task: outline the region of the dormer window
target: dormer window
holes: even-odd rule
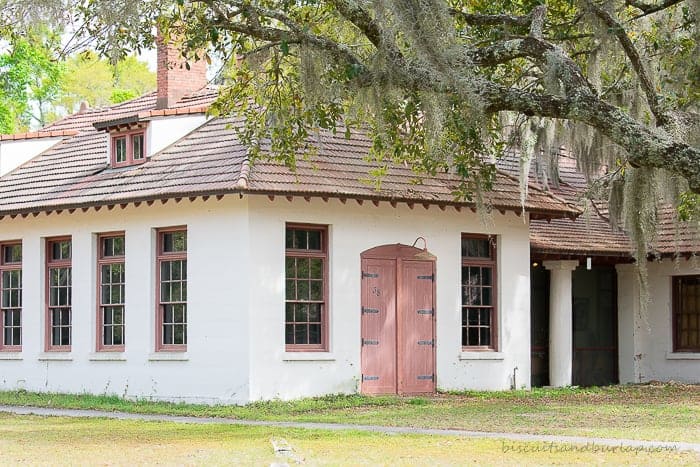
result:
[[[145,132],[142,128],[134,131],[113,133],[111,136],[112,144],[112,166],[117,167],[133,165],[146,161],[145,152]]]

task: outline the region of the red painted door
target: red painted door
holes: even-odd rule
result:
[[[435,392],[435,324],[434,293],[435,261],[433,256],[423,250],[398,244],[378,247],[363,253],[361,262],[362,270],[361,323],[361,364],[362,372],[361,391],[368,394],[423,393]]]
[[[399,260],[399,267],[397,296],[398,362],[398,393],[428,393],[435,391],[434,324],[433,291],[434,273],[434,262],[428,261]]]
[[[361,392],[369,394],[381,394],[396,393],[396,261],[391,259],[362,259],[361,335],[361,351],[362,373]]]

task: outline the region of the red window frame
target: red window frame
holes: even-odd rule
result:
[[[111,277],[108,283],[103,276],[103,267],[121,265],[123,276],[125,273],[125,236],[124,232],[112,232],[108,233],[99,234],[97,238],[97,249],[98,247],[96,280],[97,292],[97,315],[96,350],[99,352],[117,352],[124,351],[125,347],[125,301],[124,288],[125,286],[124,277],[122,277],[122,282],[113,282]],[[122,238],[124,252],[120,255],[117,254],[107,255],[105,251],[105,240]],[[110,288],[117,286],[121,286],[121,301],[118,303],[111,303],[111,292],[110,294],[110,303],[104,303],[104,296],[102,288],[106,286]],[[105,344],[105,333],[109,331],[114,341],[114,332],[117,327],[121,330],[121,343],[117,344]],[[121,308],[121,323],[115,323],[115,310],[111,310],[110,323],[105,323],[105,308]]]
[[[169,351],[182,352],[187,350],[187,299],[176,301],[163,301],[161,293],[162,283],[161,271],[163,263],[167,262],[184,261],[184,270],[181,268],[181,274],[184,274],[184,279],[175,280],[174,282],[184,285],[185,296],[186,295],[187,283],[187,245],[185,245],[185,251],[169,252],[164,251],[164,235],[169,233],[180,232],[184,232],[187,240],[187,230],[186,226],[180,226],[176,227],[162,228],[156,231],[157,240],[156,269],[156,294],[155,298],[156,306],[156,351]],[[171,343],[164,343],[164,325],[171,324],[173,327],[173,341],[174,337],[175,327],[184,324],[184,343],[179,344]],[[184,305],[184,322],[176,322],[174,316],[176,310],[172,310],[173,317],[171,323],[164,323],[165,307],[171,305]]]
[[[287,223],[285,227],[285,321],[285,350],[290,352],[313,351],[320,352],[329,350],[328,327],[329,305],[328,297],[329,293],[328,266],[328,225]],[[310,300],[306,300],[288,299],[288,282],[293,281],[297,287],[298,278],[287,278],[287,259],[322,259],[322,300]],[[288,337],[287,330],[289,325],[293,326],[305,323],[309,325],[319,323],[315,321],[296,321],[295,316],[292,321],[288,321],[288,312],[287,307],[291,304],[321,304],[320,323],[321,342],[317,344],[308,344],[288,343]],[[286,241],[286,235],[289,230],[295,230],[319,232],[321,245],[319,249],[307,249],[287,248]],[[310,329],[308,333],[310,338]],[[311,282],[310,272],[309,277]]]
[[[112,133],[110,146],[111,150],[111,164],[114,168],[141,164],[147,160],[146,149],[146,132],[144,128],[138,128],[140,129]],[[117,140],[122,138],[126,139],[126,161],[117,161],[116,156],[117,156],[116,151]],[[142,141],[141,146],[142,157],[138,159],[134,159],[133,148],[133,141],[135,136],[142,136]]]
[[[16,352],[21,351],[22,347],[21,343],[22,339],[22,259],[20,255],[19,261],[6,261],[6,257],[5,252],[8,247],[22,246],[21,241],[8,241],[0,243],[0,351],[11,352]],[[4,274],[19,271],[19,287],[11,287],[10,291],[19,290],[19,301],[18,306],[8,306],[6,309],[3,305],[5,301],[4,294],[9,292],[4,286]],[[5,320],[7,312],[18,313],[20,321],[19,326],[19,344],[7,344],[5,338]]]
[[[673,352],[689,352],[691,353],[700,352],[700,275],[688,275],[684,276],[672,276],[672,310]],[[684,293],[684,286],[692,286],[694,295],[692,303],[686,303],[687,297]],[[683,343],[683,332],[688,333],[685,340],[691,340],[691,334],[694,335],[695,344]]]
[[[67,352],[71,351],[72,341],[72,238],[69,236],[47,238],[45,241],[45,344],[45,351],[52,351]],[[59,303],[52,307],[51,298],[51,271],[55,268],[68,269],[68,286],[56,285],[57,289],[63,288],[67,287],[66,304],[62,305]],[[52,248],[55,243],[65,242],[68,241],[70,246],[70,253],[68,258],[53,259],[52,255]],[[53,344],[53,327],[68,328],[68,344]],[[55,309],[61,309],[56,311],[68,311],[68,323],[63,323],[56,326],[53,325],[52,312]]]
[[[467,351],[496,351],[498,347],[498,277],[497,258],[496,237],[491,235],[462,234],[461,241],[468,240],[488,240],[488,257],[461,255],[461,262],[462,271],[460,275],[461,306],[462,350]],[[463,267],[479,268],[479,277],[483,278],[483,269],[490,269],[491,279],[489,284],[480,283],[474,285],[470,288],[479,291],[479,305],[465,304],[465,284],[463,274]],[[470,328],[478,328],[477,333],[481,332],[480,328],[488,328],[489,345],[470,345],[465,342],[465,331],[468,341]],[[488,325],[481,324],[481,312],[479,311],[478,324],[469,324],[469,313],[476,310],[490,310]],[[490,289],[491,305],[483,305],[483,289]],[[479,334],[478,342],[481,342],[481,335]],[[464,315],[465,311],[467,315],[466,321]]]

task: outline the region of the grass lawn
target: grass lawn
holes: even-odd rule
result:
[[[46,407],[89,408],[130,412],[222,417],[265,420],[307,421],[425,427],[542,434],[572,435],[700,443],[700,385],[665,384],[661,385],[641,385],[580,389],[538,389],[531,391],[497,392],[469,392],[454,394],[440,394],[429,397],[400,397],[332,396],[288,402],[276,401],[255,403],[244,406],[210,406],[127,400],[109,396],[42,394],[23,392],[0,392],[0,404],[29,405]]]
[[[592,448],[576,451],[568,444],[520,443],[451,437],[410,435],[389,435],[355,432],[326,432],[310,430],[216,425],[194,425],[159,422],[123,421],[100,419],[0,415],[0,465],[28,464],[35,465],[124,465],[145,464],[180,465],[269,465],[273,462],[292,462],[274,455],[270,438],[284,438],[294,449],[295,455],[309,465],[530,465],[534,464],[599,465],[605,463],[616,465],[697,465],[700,459],[696,453],[668,451],[646,452],[593,452]]]

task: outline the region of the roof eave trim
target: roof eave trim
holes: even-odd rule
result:
[[[209,190],[198,192],[188,192],[167,194],[120,199],[113,199],[82,203],[68,203],[60,205],[40,206],[29,208],[4,211],[0,211],[0,218],[35,215],[60,211],[70,211],[109,206],[136,204],[196,197],[222,196],[231,194],[267,196],[288,196],[304,198],[341,199],[352,199],[373,202],[404,203],[410,206],[417,205],[445,207],[466,208],[476,212],[476,205],[471,203],[452,201],[444,201],[383,196],[349,195],[334,193],[316,193],[285,191],[255,190],[248,188],[247,172],[243,178],[245,170],[245,162],[241,175],[232,189]],[[557,210],[526,209],[525,213],[540,218],[564,218],[576,215],[576,213]],[[523,212],[521,207],[499,206],[492,207],[500,212],[510,211],[520,216]]]
[[[105,130],[114,127],[138,123],[140,120],[138,115],[134,115],[126,117],[111,120],[96,122],[92,124],[98,130]]]

